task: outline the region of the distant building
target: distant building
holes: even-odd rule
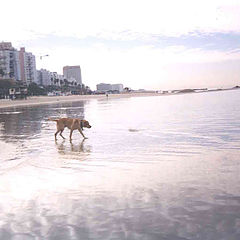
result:
[[[15,88],[11,88],[9,89],[9,93],[10,99],[23,99],[23,98],[27,99],[27,95],[28,91],[26,87],[13,87]]]
[[[11,46],[13,45],[9,42],[0,42],[0,78],[4,79],[8,79],[21,80],[20,72],[20,68],[19,55],[18,51]]]
[[[51,81],[51,85],[55,85],[58,86],[59,84],[58,73],[56,72],[50,72]]]
[[[41,69],[37,71],[38,75],[38,83],[39,85],[48,86],[52,84],[51,79],[51,75],[50,71],[49,71],[45,69]]]
[[[113,84],[101,83],[96,85],[97,91],[101,91],[104,92],[109,91],[113,91],[122,92],[123,90],[123,84]]]
[[[101,83],[96,85],[97,89],[97,91],[111,91],[112,89],[112,88],[111,84]]]
[[[63,75],[64,75],[66,79],[74,78],[76,80],[77,84],[82,84],[82,82],[81,69],[79,65],[77,66],[64,66],[63,69]]]
[[[43,85],[42,82],[42,74],[40,70],[37,70],[37,84],[39,85]]]
[[[123,90],[123,84],[113,84],[111,85],[112,87],[112,91],[117,91],[122,92]]]
[[[0,45],[0,50],[13,50],[12,43],[10,42],[1,42]]]
[[[19,56],[20,64],[21,80],[27,84],[28,85],[33,82],[37,83],[38,81],[37,77],[36,62],[35,56],[31,53],[29,52],[25,52],[25,48],[23,46],[21,49],[20,47]]]
[[[41,69],[37,71],[37,82],[39,85],[48,86],[50,85],[55,86],[62,86],[67,84],[71,86],[76,86],[77,83],[76,82],[75,78],[71,77],[67,79],[64,75],[59,74],[56,72],[51,72],[45,69]]]
[[[1,42],[0,45],[0,78],[5,79],[12,79],[16,81],[22,81],[22,82],[27,84],[28,85],[32,82],[36,82],[37,84],[37,76],[36,65],[35,56],[31,53],[25,52],[25,48],[21,48],[20,51],[17,50],[13,48],[11,43],[9,42]]]
[[[66,80],[68,81],[70,85],[74,86],[77,85],[77,82],[75,78],[71,77]]]
[[[28,85],[33,82],[39,85],[46,86],[52,85],[57,86],[61,86],[65,85],[72,86],[82,85],[81,69],[80,66],[65,66],[63,69],[64,75],[61,75],[56,72],[51,72],[45,69],[37,70],[36,67],[36,60],[34,55],[30,52],[26,52],[23,46],[19,51],[12,46],[11,42],[0,42],[0,79],[9,79],[14,81],[20,81],[26,85]]]

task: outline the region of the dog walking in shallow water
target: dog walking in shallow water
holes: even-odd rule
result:
[[[80,132],[84,139],[86,139],[82,131],[84,127],[87,128],[91,128],[91,126],[88,121],[74,118],[69,118],[51,119],[50,117],[49,121],[55,121],[57,124],[57,130],[55,134],[55,140],[57,140],[57,134],[60,133],[60,136],[64,139],[65,139],[62,134],[65,128],[66,127],[70,129],[70,142],[72,139],[72,133],[74,130],[78,130]]]

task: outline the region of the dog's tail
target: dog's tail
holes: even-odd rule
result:
[[[60,119],[56,119],[48,118],[47,121],[53,121],[58,122],[59,120]]]

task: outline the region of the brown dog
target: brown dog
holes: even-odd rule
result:
[[[92,128],[91,127],[88,121],[74,118],[62,118],[58,119],[47,119],[50,121],[56,121],[57,125],[57,130],[55,134],[55,140],[57,140],[57,135],[60,131],[60,136],[64,139],[65,139],[62,135],[62,133],[66,127],[70,129],[70,142],[72,139],[72,132],[77,129],[81,134],[84,138],[85,140],[86,138],[82,132],[83,128],[83,127],[90,128]]]

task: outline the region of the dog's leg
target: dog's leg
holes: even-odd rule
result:
[[[57,140],[57,135],[60,131],[61,130],[57,130],[57,132],[55,134],[55,140]]]
[[[78,128],[78,130],[85,140],[86,139],[87,139],[84,135],[81,129],[81,128],[82,127]]]
[[[60,136],[64,139],[66,138],[62,135],[62,132],[65,130],[61,130],[60,132]]]
[[[70,141],[72,141],[72,136],[73,130],[71,128],[70,133]]]

